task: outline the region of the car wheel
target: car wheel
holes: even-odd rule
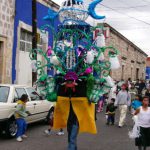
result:
[[[52,119],[54,118],[52,116],[54,112],[54,107],[52,107],[49,111],[47,116],[46,119],[46,124],[50,124],[50,122],[54,121]]]
[[[9,120],[7,125],[6,129],[5,133],[6,131],[6,136],[11,138],[16,136],[17,130],[17,125],[15,120],[13,119],[14,120]]]

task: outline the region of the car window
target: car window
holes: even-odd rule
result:
[[[41,99],[37,92],[32,88],[27,88],[27,91],[31,99],[31,101],[40,100]]]
[[[24,88],[16,88],[15,90],[18,97],[19,100],[23,94],[27,94]]]
[[[17,92],[15,90],[14,97],[14,102],[13,100],[14,103],[18,101],[19,99]]]
[[[0,87],[0,102],[7,102],[9,94],[10,87],[9,89],[9,87],[1,86]]]

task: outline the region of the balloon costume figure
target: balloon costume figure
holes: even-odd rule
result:
[[[117,69],[119,66],[117,55],[118,55],[118,51],[113,47],[105,47],[105,39],[103,33],[99,33],[99,35],[95,38],[93,38],[93,34],[95,30],[100,27],[92,27],[85,22],[89,15],[95,19],[104,19],[106,16],[100,16],[96,14],[95,7],[103,0],[94,0],[86,10],[83,0],[65,0],[62,4],[58,13],[55,13],[50,10],[48,11],[48,15],[43,18],[52,22],[58,16],[61,23],[58,27],[57,31],[53,30],[54,42],[53,46],[49,46],[46,53],[40,49],[34,50],[30,53],[30,57],[34,62],[37,54],[41,55],[46,61],[40,61],[36,60],[35,66],[37,70],[38,75],[38,79],[36,83],[41,92],[45,94],[47,99],[52,102],[56,102],[55,110],[54,115],[54,129],[58,129],[67,127],[68,133],[68,150],[77,150],[77,134],[82,132],[86,132],[94,134],[98,133],[97,132],[95,122],[95,105],[98,101],[100,96],[108,92],[108,91],[113,85],[113,81],[109,75],[112,68]],[[56,72],[54,76],[48,76],[45,68],[54,68],[55,72]],[[41,27],[41,32],[45,32],[47,28],[54,28],[49,24]],[[105,60],[103,53],[107,50],[110,60]]]

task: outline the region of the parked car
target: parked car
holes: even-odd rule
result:
[[[22,95],[23,94],[27,94],[29,98],[28,102],[26,104],[27,111],[29,111],[31,115],[29,115],[26,119],[26,120],[28,124],[31,123],[46,119],[48,122],[52,111],[52,107],[54,107],[54,103],[52,103],[43,98],[39,95],[37,91],[34,90],[34,88],[26,86],[16,85],[12,85],[0,84],[0,131],[5,133],[6,135],[10,137],[14,137],[15,136],[17,131],[17,127],[14,115],[14,113],[16,109],[17,102]]]

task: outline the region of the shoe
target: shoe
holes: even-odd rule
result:
[[[22,138],[27,138],[27,135],[23,134],[25,135],[22,135]]]
[[[57,134],[57,135],[61,136],[59,135],[64,135],[64,132],[63,131],[59,131]]]
[[[47,135],[50,135],[51,133],[51,131],[47,130],[46,130],[43,132]]]
[[[117,126],[120,128],[122,128],[122,126]]]
[[[20,136],[16,138],[18,139],[15,139],[19,142],[22,142],[23,141],[21,137]]]
[[[109,125],[109,122],[107,122],[106,125]]]

